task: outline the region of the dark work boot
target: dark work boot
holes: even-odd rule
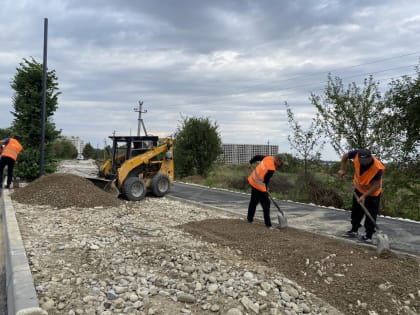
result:
[[[358,237],[358,232],[353,230],[353,229],[350,230],[344,233],[344,237],[345,236],[349,237],[354,238]]]

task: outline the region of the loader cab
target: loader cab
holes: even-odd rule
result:
[[[110,179],[114,179],[117,174],[117,169],[126,161],[136,156],[147,152],[151,150],[158,145],[158,137],[156,136],[109,136],[113,143],[112,150],[112,163]]]
[[[146,152],[152,149],[157,146],[158,138],[159,137],[152,137],[149,136],[145,137],[139,137],[143,139],[133,139],[130,144],[126,144],[130,146],[128,154],[130,158]]]

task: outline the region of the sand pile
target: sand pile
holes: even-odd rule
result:
[[[105,207],[118,207],[123,202],[113,195],[104,191],[96,186],[87,179],[73,174],[56,173],[38,178],[24,187],[17,189],[11,194],[11,198],[19,203],[38,205],[49,205],[60,209],[72,207],[82,208]]]

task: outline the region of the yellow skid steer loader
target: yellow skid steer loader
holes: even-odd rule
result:
[[[159,138],[156,136],[110,136],[113,142],[112,151],[112,158],[105,161],[99,171],[99,177],[88,179],[105,189],[111,187],[127,199],[133,201],[138,201],[143,199],[149,190],[153,195],[160,197],[166,194],[174,180],[173,145],[173,138]]]

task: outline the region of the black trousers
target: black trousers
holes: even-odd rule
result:
[[[252,187],[251,186],[252,191],[251,192],[251,197],[248,208],[248,213],[247,218],[248,222],[253,222],[253,221],[258,203],[261,203],[262,209],[263,207],[264,221],[266,226],[268,227],[272,226],[271,222],[270,213],[270,200],[267,192],[262,192]]]
[[[356,199],[354,195],[352,201],[351,222],[353,231],[357,231],[361,226],[361,222],[365,214],[365,213],[360,205]],[[377,216],[379,211],[379,207],[381,195],[377,196],[368,196],[365,200],[365,206],[375,221],[376,223]],[[373,222],[372,222],[368,216],[365,219],[364,225],[366,232],[367,237],[371,238],[375,231],[375,226]],[[358,196],[362,195],[358,190],[354,190]]]
[[[2,187],[3,183],[3,174],[5,166],[7,166],[7,187],[10,187],[10,185],[12,182],[13,176],[13,172],[15,161],[15,160],[9,157],[5,156],[1,156],[0,161],[0,187]]]

